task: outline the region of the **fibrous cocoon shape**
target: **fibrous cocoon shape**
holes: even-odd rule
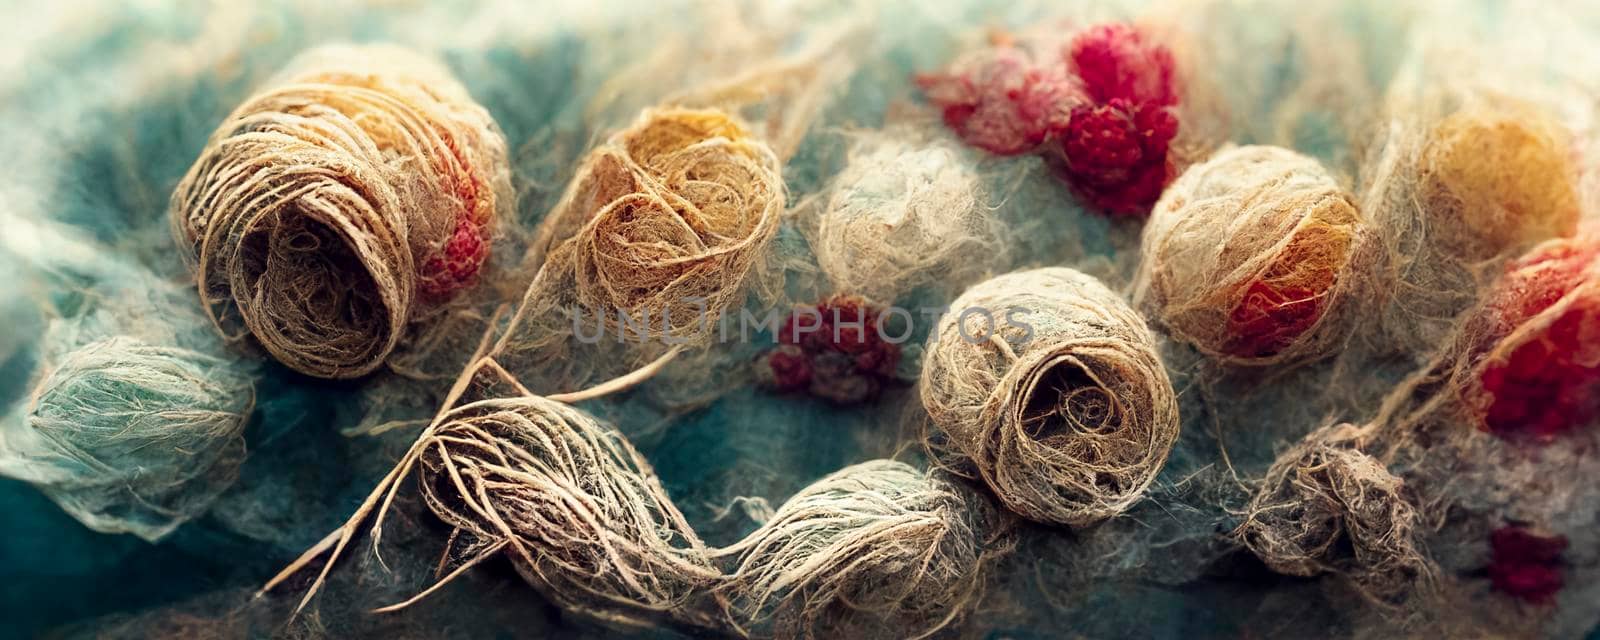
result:
[[[1329,572],[1347,578],[1359,593],[1383,605],[1400,605],[1430,583],[1436,570],[1421,549],[1418,539],[1422,522],[1401,479],[1389,473],[1384,464],[1351,445],[1351,436],[1358,430],[1350,425],[1340,425],[1316,431],[1276,460],[1247,509],[1245,519],[1234,534],[1274,572],[1307,577]]]
[[[1382,318],[1390,344],[1419,356],[1433,352],[1453,332],[1462,313],[1472,308],[1501,272],[1502,263],[1544,240],[1574,235],[1579,221],[1578,171],[1573,160],[1575,147],[1565,127],[1537,106],[1508,98],[1473,96],[1451,104],[1447,115],[1428,117],[1433,110],[1403,103],[1392,108],[1397,114],[1363,167],[1363,211],[1384,230],[1395,294]]]
[[[542,223],[528,259],[542,263],[510,329],[495,348],[495,357],[519,376],[548,363],[568,367],[592,367],[595,363],[577,362],[565,352],[578,328],[598,342],[630,342],[631,351],[611,359],[624,371],[636,366],[640,356],[656,356],[669,345],[703,346],[715,336],[721,316],[753,289],[763,293],[775,288],[777,270],[766,269],[766,251],[776,233],[786,197],[779,161],[770,148],[732,117],[720,111],[670,108],[644,111],[635,123],[590,153],[558,205]],[[575,380],[557,380],[558,386]]]
[[[820,207],[812,244],[819,265],[837,290],[889,303],[914,287],[936,283],[955,287],[981,276],[1005,255],[997,222],[983,198],[983,183],[968,153],[947,140],[924,143],[879,134],[862,140],[852,148],[848,166],[838,175]]]
[[[1422,149],[1417,178],[1419,195],[1431,223],[1430,227],[1447,250],[1467,261],[1483,260],[1554,237],[1573,236],[1579,220],[1579,202],[1569,134],[1558,122],[1531,106],[1510,105],[1465,107],[1441,119],[1428,133]]]
[[[472,403],[445,414],[438,427],[420,443],[420,481],[425,502],[445,522],[471,535],[480,549],[505,553],[520,575],[550,600],[567,609],[603,620],[633,626],[651,626],[671,620],[693,622],[690,604],[695,596],[718,577],[704,546],[666,494],[650,466],[617,430],[572,407],[539,396]]]
[[[112,336],[73,348],[55,361],[35,388],[19,419],[7,421],[0,429],[0,473],[30,482],[88,528],[107,533],[132,533],[153,543],[203,511],[236,479],[245,455],[244,427],[254,403],[251,377],[234,362],[188,349],[153,345],[130,336]]]

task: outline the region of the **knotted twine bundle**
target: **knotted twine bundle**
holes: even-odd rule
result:
[[[1005,258],[1000,229],[984,198],[985,190],[969,152],[948,139],[919,140],[909,131],[865,135],[851,148],[848,163],[817,205],[819,209],[809,234],[817,262],[836,289],[889,303],[915,287],[932,283],[954,288],[965,285]]]
[[[1383,606],[1399,606],[1431,584],[1437,571],[1420,547],[1421,518],[1403,481],[1390,473],[1383,463],[1360,451],[1354,443],[1361,430],[1346,423],[1315,431],[1275,461],[1246,510],[1245,520],[1233,534],[1274,572],[1304,577],[1330,572],[1346,578],[1361,595]]]
[[[1066,268],[1048,268],[1002,275],[974,286],[958,297],[930,337],[921,378],[921,397],[933,427],[924,440],[936,458],[953,453],[970,464],[1009,509],[1034,521],[1082,526],[1116,515],[1138,500],[1163,466],[1180,430],[1176,396],[1146,324],[1121,298],[1091,277]]]
[[[274,357],[299,372],[326,378],[355,378],[380,367],[406,335],[408,324],[429,318],[481,278],[498,221],[504,218],[512,202],[505,141],[488,114],[439,64],[397,47],[324,47],[304,54],[262,92],[250,98],[222,123],[172,196],[170,217],[174,234],[196,272],[201,295],[216,326],[231,341],[250,335]]]
[[[538,396],[472,403],[450,412],[421,444],[419,480],[425,502],[442,521],[469,535],[476,548],[466,555],[478,557],[503,550],[521,576],[549,600],[571,611],[622,624],[648,626],[675,617],[690,623],[697,620],[690,602],[720,575],[712,565],[706,548],[665,493],[650,466],[617,430],[570,406]]]
[[[744,634],[781,638],[854,637],[925,638],[958,623],[981,598],[985,572],[996,555],[1010,550],[1001,513],[985,498],[950,477],[924,473],[897,461],[875,460],[846,467],[806,487],[782,505],[771,519],[742,541],[716,553],[737,559],[724,587],[734,627]]]
[[[1377,236],[1352,199],[1316,160],[1279,147],[1245,146],[1222,150],[1205,162],[1191,167],[1161,196],[1143,233],[1141,260],[1134,291],[1134,302],[1174,337],[1223,362],[1240,365],[1262,365],[1302,361],[1328,355],[1350,332],[1355,322],[1355,301],[1382,290],[1370,285],[1381,255]]]
[[[578,388],[605,375],[631,370],[673,348],[701,347],[714,336],[723,313],[741,302],[750,289],[770,296],[780,274],[767,268],[765,252],[776,233],[786,197],[779,161],[770,148],[722,111],[666,108],[644,111],[635,123],[590,153],[558,205],[541,225],[527,260],[541,265],[511,325],[492,351],[497,361],[519,376],[548,365],[574,370],[543,373],[551,379],[533,386],[545,390]],[[570,353],[583,343],[624,344],[623,352],[607,358],[577,357]]]
[[[30,482],[88,528],[105,533],[132,533],[153,543],[201,512],[236,479],[245,455],[244,426],[253,406],[252,379],[230,361],[185,348],[153,345],[129,336],[112,336],[81,345],[60,356],[36,386],[21,415],[0,429],[0,474]]]

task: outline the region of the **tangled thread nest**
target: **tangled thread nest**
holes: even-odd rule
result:
[[[1205,162],[1189,168],[1161,197],[1144,231],[1141,262],[1135,285],[1135,305],[1146,310],[1170,335],[1225,363],[1241,365],[1262,365],[1303,361],[1327,355],[1348,335],[1356,320],[1352,301],[1366,294],[1383,293],[1369,281],[1379,271],[1380,243],[1352,199],[1316,160],[1279,147],[1247,146],[1223,150]]]
[[[251,378],[231,362],[186,349],[151,345],[130,337],[118,336],[92,342],[67,353],[37,386],[22,424],[0,430],[0,473],[29,481],[87,527],[105,533],[132,533],[154,543],[203,510],[236,479],[245,456],[244,427],[254,402]]]
[[[355,378],[378,368],[403,339],[408,323],[430,316],[481,278],[497,220],[505,217],[512,201],[505,141],[489,116],[439,64],[396,47],[325,47],[304,54],[264,90],[246,101],[221,124],[172,196],[170,218],[174,234],[196,272],[201,295],[217,328],[231,341],[250,334],[275,358],[299,372],[326,378]]]
[[[996,220],[981,199],[984,192],[979,176],[962,148],[944,140],[925,144],[899,137],[875,136],[862,139],[852,148],[847,166],[835,179],[815,222],[812,244],[819,265],[837,290],[852,292],[874,300],[893,301],[915,287],[936,282],[957,288],[984,274],[989,265],[1000,264],[1005,252]]]
[[[1163,466],[1179,432],[1177,399],[1145,323],[1122,299],[1091,277],[1066,268],[1048,268],[1002,275],[974,286],[958,297],[929,340],[921,380],[921,398],[933,426],[923,439],[935,457],[966,459],[1009,509],[1034,521],[1082,526],[1116,515],[1138,500]]]
[[[697,346],[712,338],[723,313],[742,300],[749,288],[770,293],[777,281],[765,267],[765,251],[777,231],[787,193],[775,153],[731,117],[717,110],[647,109],[634,125],[591,152],[560,202],[541,227],[528,259],[543,264],[506,336],[496,345],[496,355],[511,371],[521,372],[538,363],[563,360],[552,348],[571,338],[574,326],[587,326],[605,341],[630,340],[642,354],[667,343]]]
[[[999,512],[983,497],[946,477],[923,473],[905,464],[889,460],[876,460],[846,467],[810,485],[788,500],[762,527],[742,541],[717,552],[736,561],[724,587],[734,627],[742,633],[781,638],[850,637],[927,637],[958,623],[981,597],[984,574],[994,555],[1010,549]]]
[[[1289,575],[1304,576],[1332,573],[1346,577],[1363,597],[1385,606],[1400,606],[1432,585],[1436,570],[1419,545],[1419,513],[1409,500],[1403,482],[1388,471],[1382,463],[1357,449],[1352,442],[1361,430],[1344,423],[1316,431],[1276,460],[1247,509],[1246,519],[1233,534],[1272,570]]]
[[[615,623],[648,627],[675,616],[682,622],[696,622],[692,600],[721,575],[711,564],[708,552],[661,487],[651,467],[618,432],[585,413],[558,402],[536,397],[475,402],[450,412],[420,445],[420,482],[425,502],[441,519],[477,542],[468,555],[479,557],[504,550],[519,573],[543,595],[564,608]]]

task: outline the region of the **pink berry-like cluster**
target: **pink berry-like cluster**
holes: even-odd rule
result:
[[[812,395],[841,404],[851,404],[873,399],[894,379],[901,353],[899,345],[885,340],[878,327],[883,310],[858,296],[835,295],[811,307],[798,309],[790,316],[779,335],[780,345],[765,355],[763,377],[775,389],[788,392],[805,390]]]
[[[993,47],[958,62],[949,72],[918,77],[928,99],[942,109],[945,123],[970,144],[1003,156],[1040,151],[1050,158],[1062,177],[1090,204],[1112,214],[1146,216],[1173,172],[1168,151],[1179,125],[1174,109],[1179,100],[1172,53],[1130,25],[1114,23],[1092,27],[1076,35],[1067,46],[1040,54],[1004,38]]]
[[[966,142],[998,155],[1014,155],[1032,152],[1067,128],[1071,114],[1071,106],[1080,99],[1065,65],[1049,59],[1039,59],[1029,51],[1008,40],[1003,40],[972,58],[959,62],[949,74],[924,74],[916,79],[930,101],[942,108],[944,122]]]

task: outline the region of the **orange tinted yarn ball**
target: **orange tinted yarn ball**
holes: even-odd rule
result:
[[[1353,200],[1316,160],[1279,147],[1247,146],[1223,150],[1205,162],[1191,167],[1170,187],[1156,205],[1143,236],[1141,266],[1135,282],[1134,301],[1171,335],[1218,359],[1237,365],[1265,365],[1327,356],[1349,334],[1355,320],[1351,305],[1357,291],[1366,292],[1378,258],[1375,235]]]
[[[1437,234],[1447,249],[1469,260],[1482,260],[1550,238],[1574,235],[1580,213],[1573,165],[1569,156],[1569,136],[1559,123],[1531,107],[1513,105],[1497,107],[1471,107],[1453,113],[1435,125],[1423,149],[1419,179],[1421,199],[1436,222]]]
[[[1296,233],[1277,258],[1261,276],[1248,284],[1244,297],[1229,316],[1228,325],[1230,336],[1223,349],[1227,354],[1248,358],[1269,357],[1292,347],[1296,340],[1315,325],[1327,308],[1327,294],[1337,284],[1339,272],[1349,257],[1354,223],[1354,210],[1346,208],[1317,210],[1308,225]]]

